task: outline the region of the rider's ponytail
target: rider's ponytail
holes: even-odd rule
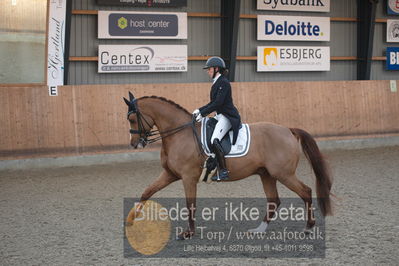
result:
[[[219,73],[225,76],[227,76],[229,72],[229,70],[225,68],[220,68],[219,71]]]

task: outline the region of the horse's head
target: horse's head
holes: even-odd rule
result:
[[[145,115],[141,113],[138,107],[137,100],[130,91],[129,94],[129,100],[123,98],[125,102],[128,106],[127,119],[130,124],[130,143],[135,149],[139,148],[143,148],[147,145],[148,137],[152,134],[151,130],[154,125],[154,121],[150,117]]]

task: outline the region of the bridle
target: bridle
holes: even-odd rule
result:
[[[139,135],[139,142],[144,146],[155,142],[172,135],[190,126],[192,127],[194,135],[198,143],[200,143],[199,137],[196,131],[195,126],[195,119],[178,127],[168,130],[163,131],[155,130],[151,130],[152,127],[145,117],[140,111],[137,106],[136,99],[133,99],[130,104],[131,109],[127,114],[127,119],[128,121],[131,114],[136,114],[137,118],[138,130],[129,129],[130,134],[135,134]],[[145,130],[145,125],[148,126],[149,130]],[[201,153],[204,152],[200,148]]]

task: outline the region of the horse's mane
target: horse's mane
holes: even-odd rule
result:
[[[146,99],[157,99],[170,104],[183,111],[187,114],[191,115],[191,113],[189,112],[184,108],[178,104],[171,100],[167,99],[163,97],[157,96],[144,96],[142,97],[141,97],[137,100]]]

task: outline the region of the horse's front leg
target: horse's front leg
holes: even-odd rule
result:
[[[158,191],[162,189],[172,183],[180,179],[168,171],[167,170],[163,170],[163,171],[157,179],[150,185],[146,188],[141,197],[139,204],[136,205],[136,208],[134,212],[130,212],[127,218],[127,224],[131,224],[135,218],[136,213],[137,213],[142,210],[146,200],[147,200],[151,197]]]
[[[184,240],[192,238],[195,233],[195,219],[196,201],[197,183],[197,179],[193,177],[194,178],[182,178],[183,183],[185,192],[187,209],[188,209],[189,213],[188,222],[188,229],[177,236],[178,241],[179,240]]]

